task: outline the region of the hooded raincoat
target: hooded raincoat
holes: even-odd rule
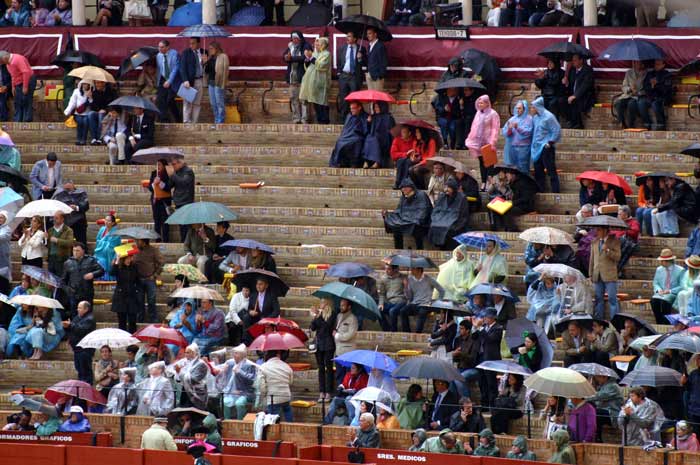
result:
[[[392,115],[386,102],[377,102],[380,108],[380,112],[372,114],[371,121],[369,124],[369,132],[365,140],[363,150],[363,155],[364,159],[370,162],[379,164],[380,166],[385,167],[389,165],[389,155],[393,140],[391,130],[396,124]]]
[[[356,116],[351,113],[347,115],[343,128],[337,140],[329,161],[329,167],[357,167],[361,166],[362,152],[364,148],[365,140],[369,132],[369,126],[367,120],[367,113],[361,111]]]
[[[500,247],[496,243],[490,255],[484,251],[481,255],[478,264],[481,265],[481,269],[471,283],[470,288],[478,284],[487,283],[498,283],[504,280],[508,273],[508,265],[504,256],[500,254]]]
[[[70,418],[63,422],[59,428],[58,432],[81,433],[85,433],[90,432],[91,427],[89,422],[87,418],[81,413],[73,413]],[[72,415],[77,415],[77,421],[75,422],[72,421]]]
[[[488,438],[488,445],[483,445],[480,440],[478,445],[474,450],[473,455],[477,456],[496,457],[500,457],[500,451],[496,444],[496,440],[494,434],[489,428],[482,430],[479,434],[479,438]]]
[[[551,142],[555,143],[560,141],[561,137],[561,127],[555,116],[545,108],[543,97],[539,97],[532,102],[532,106],[536,109],[537,113],[533,119],[532,147],[531,148],[531,158],[533,162],[538,161],[545,146]]]
[[[415,185],[408,177],[401,182],[400,188],[409,187],[413,187],[413,193],[409,196],[402,195],[396,210],[388,213],[384,219],[386,232],[393,233],[414,234],[415,227],[428,227],[432,211],[432,206],[428,195],[424,192],[416,189]]]
[[[149,377],[139,383],[137,387],[139,398],[139,402],[137,410],[137,415],[162,417],[167,415],[174,406],[174,391],[170,382],[166,377],[161,375],[156,377]]]
[[[116,255],[114,248],[121,244],[121,238],[122,237],[110,234],[111,230],[106,227],[108,226],[102,226],[97,233],[95,247],[93,255],[105,272],[101,279],[108,281],[114,280],[116,278],[109,272],[112,268],[112,264]]]
[[[20,307],[15,313],[8,327],[9,341],[5,351],[6,354],[11,355],[16,349],[20,348],[25,356],[30,356],[32,353],[31,346],[25,343],[28,334],[29,328],[32,324],[32,316],[31,311],[25,311]]]
[[[511,459],[533,461],[537,461],[536,456],[534,452],[528,450],[527,439],[522,435],[518,435],[513,441],[512,446],[517,448],[521,451],[516,454],[511,450],[506,454],[506,458]]]
[[[466,246],[461,245],[453,250],[451,259],[441,265],[437,278],[438,283],[442,286],[445,292],[444,299],[460,302],[467,302],[466,293],[470,290],[470,285],[473,275],[474,264],[468,257],[468,250]],[[461,260],[458,258],[458,254],[462,256]]]
[[[468,202],[463,193],[459,192],[457,183],[454,178],[449,178],[446,185],[451,188],[453,193],[449,196],[445,191],[439,196],[434,205],[431,215],[431,225],[428,234],[428,238],[431,243],[436,246],[441,247],[445,245],[451,237],[458,235],[466,229],[469,221],[469,207]]]
[[[120,382],[110,389],[105,410],[105,413],[120,415],[127,415],[135,412],[138,402],[138,397],[135,384],[132,382]]]
[[[553,454],[548,462],[552,463],[569,464],[576,465],[576,454],[569,444],[569,433],[564,430],[557,430],[552,435],[552,440],[555,442],[557,449]]]
[[[530,154],[532,142],[532,136],[534,125],[532,117],[528,114],[529,108],[527,100],[519,100],[513,108],[513,116],[506,123],[503,127],[502,132],[505,139],[505,144],[503,153],[504,159],[504,163],[518,167],[519,170],[525,173],[529,173],[530,165]],[[522,115],[518,115],[517,108],[518,103],[524,106]]]
[[[483,95],[477,99],[476,104],[477,111],[471,126],[471,129],[465,143],[471,155],[475,158],[481,155],[481,148],[489,143],[495,150],[500,128],[500,118],[497,112],[491,107],[491,103],[488,95]],[[482,110],[478,109],[478,102],[486,102],[486,107]]]
[[[426,430],[422,428],[417,428],[412,434],[412,438],[417,436],[420,442],[416,445],[414,442],[407,450],[411,452],[416,452],[420,451],[422,446],[427,438]]]
[[[442,440],[444,436],[453,432],[449,429],[443,429],[438,436],[428,438],[423,443],[419,451],[422,452],[426,452],[446,454],[458,454],[463,455],[465,452],[462,444],[458,439],[453,448],[449,449],[445,446]]]

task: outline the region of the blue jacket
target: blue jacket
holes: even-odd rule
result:
[[[531,155],[533,161],[538,161],[546,144],[559,142],[561,137],[561,127],[554,115],[545,108],[543,97],[539,97],[531,103],[538,113],[533,117],[534,126],[532,140],[532,148]]]
[[[71,422],[70,418],[63,423],[59,428],[59,432],[66,432],[83,433],[90,432],[91,427],[88,419],[81,414],[75,414],[78,415],[79,421],[75,423]]]
[[[688,239],[686,246],[684,258],[688,258],[692,255],[700,255],[700,227],[695,227],[692,231]]]
[[[46,160],[41,160],[36,162],[32,169],[29,177],[32,185],[32,196],[35,201],[41,198],[42,192],[41,188],[48,182],[48,165]],[[55,179],[54,177],[55,184],[53,187],[57,188],[63,185],[61,170],[61,162],[57,160],[54,167]]]
[[[372,48],[368,45],[367,48],[368,52],[366,57],[362,57],[366,64],[367,70],[373,80],[384,79],[387,71],[388,61],[386,49],[383,43],[378,40]]]
[[[177,93],[181,80],[179,71],[180,61],[177,51],[171,48],[167,53],[168,64],[170,69],[170,74],[166,77],[166,81],[170,83],[172,89]],[[164,56],[162,53],[158,53],[156,57],[156,82],[159,86],[162,75],[162,69],[164,65]]]
[[[688,396],[688,413],[695,416],[700,415],[700,370],[695,370],[688,374],[688,380],[685,386]]]
[[[186,48],[181,54],[179,64],[179,73],[182,83],[189,82],[192,87],[194,85],[194,81],[197,76],[197,56],[191,48]],[[203,77],[203,66],[201,66],[199,77]],[[204,56],[204,50],[200,48],[200,54]]]

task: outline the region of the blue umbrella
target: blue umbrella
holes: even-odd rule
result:
[[[329,277],[344,278],[355,278],[373,275],[373,269],[365,264],[354,262],[342,262],[337,264],[330,266],[325,275]]]
[[[195,202],[179,208],[166,220],[167,224],[185,225],[198,224],[215,223],[223,221],[233,221],[238,219],[238,215],[223,204],[212,202]]]
[[[231,18],[228,23],[229,26],[259,26],[264,21],[265,17],[264,8],[258,5],[251,5],[243,8],[234,14]]]
[[[378,320],[379,316],[378,306],[372,297],[361,289],[339,282],[332,282],[323,286],[312,294],[316,298],[329,298],[333,300],[337,306],[341,300],[347,300],[351,302],[352,306],[352,312],[357,316],[373,320]]]
[[[217,25],[205,24],[196,24],[191,26],[190,26],[178,33],[178,37],[196,37],[200,38],[215,37],[229,37],[233,35],[221,27]]]
[[[168,27],[179,26],[189,26],[202,24],[203,20],[201,3],[188,3],[174,10],[168,23]]]
[[[369,350],[354,350],[336,357],[334,360],[342,366],[347,367],[354,363],[366,367],[368,372],[375,368],[389,373],[393,372],[399,365],[394,359],[380,352]]]
[[[599,59],[607,61],[641,61],[661,59],[665,57],[664,51],[657,45],[649,41],[638,39],[631,39],[618,42],[608,47],[600,54]]]
[[[515,295],[505,286],[501,284],[486,283],[482,283],[477,285],[470,289],[469,293],[467,294],[470,298],[476,295],[498,295],[502,296],[506,299],[510,300],[516,303],[520,301],[519,297]]]
[[[270,254],[274,254],[274,251],[271,246],[265,244],[251,239],[237,239],[224,242],[220,247],[228,248],[232,248],[239,247],[247,249],[254,249],[269,253]]]
[[[15,192],[11,187],[5,187],[0,189],[0,209],[6,210],[10,213],[14,214],[23,206],[24,202],[24,198],[20,195]]]
[[[667,314],[669,315],[665,315],[666,319],[672,324],[670,325],[675,325],[678,323],[680,323],[687,327],[690,327],[692,323],[690,319],[686,317],[679,314]]]
[[[57,288],[62,286],[62,282],[60,278],[54,274],[48,271],[38,267],[29,265],[23,265],[21,268],[21,273],[26,275],[42,283],[44,283],[50,286]]]
[[[489,241],[493,241],[502,249],[507,249],[511,247],[507,242],[495,234],[482,232],[467,232],[454,237],[455,241],[468,247],[482,250],[486,248],[486,243]]]
[[[508,360],[493,360],[489,361],[485,361],[479,364],[476,368],[488,371],[511,374],[517,374],[526,377],[534,374],[531,370],[512,361]]]

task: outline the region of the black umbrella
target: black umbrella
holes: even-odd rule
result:
[[[442,90],[450,88],[470,88],[486,90],[486,87],[479,82],[473,79],[469,78],[455,78],[443,82],[438,84],[434,89],[436,92]]]
[[[277,297],[284,297],[289,290],[289,286],[275,273],[262,269],[251,268],[237,273],[233,279],[233,282],[238,288],[247,287],[254,290],[258,279],[262,279],[268,282],[270,291]]]
[[[585,59],[589,59],[594,57],[594,54],[589,50],[581,45],[566,41],[552,43],[539,52],[538,55],[556,61],[570,61],[573,55],[578,55]]]
[[[537,336],[538,344],[542,353],[542,362],[539,368],[550,367],[554,354],[554,350],[549,340],[547,335],[543,329],[525,318],[517,318],[508,322],[505,337],[508,348],[513,349],[523,345],[525,336],[529,334],[534,334]]]
[[[134,69],[148,61],[156,57],[159,52],[157,47],[147,46],[138,49],[129,56],[124,59],[118,73],[119,78],[123,77],[128,72]]]
[[[623,330],[625,320],[632,320],[635,324],[639,332],[638,336],[653,335],[657,334],[656,330],[649,324],[646,321],[631,314],[625,313],[617,313],[611,320],[612,325],[619,331]]]
[[[528,174],[523,172],[513,165],[507,164],[496,164],[493,168],[493,172],[497,173],[500,171],[504,171],[514,173],[536,187],[537,193],[542,191],[538,183]]]
[[[25,184],[30,182],[28,176],[21,172],[17,170],[6,165],[0,165],[0,180],[4,181],[8,183],[13,182],[20,184]]]
[[[583,222],[577,225],[579,227],[603,227],[608,228],[627,229],[628,227],[626,223],[622,220],[618,218],[607,215],[599,215],[596,216],[585,218]]]
[[[488,54],[476,49],[467,49],[461,56],[464,61],[464,66],[469,68],[473,71],[475,76],[480,76],[481,81],[488,90],[489,96],[495,97],[495,87],[499,79],[501,71],[496,60]]]
[[[586,329],[590,330],[593,322],[593,318],[586,313],[573,313],[560,319],[555,325],[555,330],[560,333],[562,333],[567,329],[569,322],[576,322],[580,326]]]
[[[355,36],[362,39],[366,39],[366,30],[369,26],[377,31],[379,40],[386,42],[390,41],[394,38],[384,22],[377,18],[369,15],[360,14],[358,15],[353,15],[336,22],[335,28],[344,33],[353,32]]]
[[[302,2],[297,11],[291,16],[287,22],[287,26],[294,27],[323,27],[329,24],[332,19],[331,11],[325,4],[318,2],[309,3],[305,2]]]
[[[150,100],[137,96],[123,96],[118,98],[110,103],[109,102],[109,106],[119,107],[129,109],[138,108],[142,108],[147,111],[150,111],[155,113],[159,113],[158,109]]]
[[[680,153],[686,155],[697,158],[700,158],[700,143],[694,143],[684,148]]]
[[[449,300],[434,300],[429,306],[430,309],[439,310],[447,310],[451,311],[455,315],[461,315],[463,316],[472,315],[472,312],[462,304],[458,302],[453,301]]]
[[[464,381],[464,379],[459,371],[449,362],[436,358],[425,356],[416,356],[408,359],[392,372],[392,376],[396,378],[433,379],[438,379],[448,381]]]
[[[57,66],[67,67],[75,63],[82,65],[89,65],[104,68],[103,64],[97,56],[88,52],[72,50],[68,50],[56,56],[56,58],[50,63]]]
[[[686,182],[681,178],[673,173],[667,172],[649,172],[649,173],[642,175],[636,177],[635,182],[636,186],[643,186],[646,182],[647,178],[673,178],[681,182]]]
[[[685,75],[697,74],[700,73],[700,59],[696,59],[686,64],[681,68],[679,70],[677,74],[682,76]]]
[[[421,255],[411,252],[404,254],[398,254],[391,256],[390,265],[395,266],[411,268],[437,268],[434,262],[429,258],[425,257]]]

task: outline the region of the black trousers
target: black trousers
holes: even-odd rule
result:
[[[182,116],[176,102],[176,95],[177,89],[174,89],[172,85],[168,88],[164,88],[165,79],[162,78],[157,90],[156,104],[160,112],[160,122],[169,123],[178,123],[182,121]]]
[[[424,247],[424,239],[426,232],[425,228],[418,227],[414,227],[414,231],[412,235],[414,238],[416,245],[416,250],[422,250]],[[395,248],[400,250],[404,248],[404,242],[403,233],[398,232],[394,232],[393,235]]]
[[[229,345],[234,347],[240,344],[242,340],[243,333],[243,329],[242,325],[237,325],[231,322],[227,323]]]
[[[338,80],[338,100],[340,105],[339,112],[339,123],[344,123],[346,117],[349,112],[349,105],[344,98],[352,92],[359,90],[360,86],[357,79],[353,76],[346,73],[340,73]]]
[[[263,5],[264,6],[265,18],[263,25],[273,25],[273,14],[275,15],[277,20],[276,25],[279,26],[285,26],[286,24],[284,16],[284,1],[282,1],[278,4],[275,4],[275,0],[264,0]]]
[[[315,356],[318,368],[319,392],[322,393],[330,393],[334,392],[336,386],[334,382],[334,372],[333,368],[334,364],[333,359],[335,350],[317,350]]]
[[[83,219],[74,224],[70,226],[72,230],[73,229],[75,241],[85,244],[87,248],[87,221]]]
[[[498,381],[496,377],[496,373],[491,371],[480,370],[481,374],[479,378],[479,384],[481,395],[481,400],[482,410],[493,407],[494,401],[498,394]]]
[[[133,333],[136,331],[136,326],[137,314],[125,312],[121,312],[117,314],[118,318],[118,323],[119,329]]]
[[[94,384],[94,378],[92,360],[94,355],[95,349],[84,349],[77,347],[74,350],[74,366],[77,372],[79,380],[90,384]]]
[[[21,262],[23,266],[24,265],[28,265],[35,266],[39,268],[43,268],[43,260],[42,256],[37,258],[31,259],[22,258]]]
[[[556,148],[551,144],[549,147],[544,147],[539,159],[534,163],[535,175],[535,180],[543,191],[546,185],[545,168],[550,181],[552,193],[560,193],[560,182],[556,167]]]
[[[668,320],[664,316],[674,312],[672,304],[662,299],[658,298],[651,298],[651,305],[657,324],[668,324]]]
[[[152,203],[152,211],[154,223],[154,231],[159,234],[161,242],[169,242],[170,238],[169,233],[169,226],[165,222],[168,217],[167,209],[171,204],[170,198],[166,199],[159,199]]]
[[[583,129],[583,114],[587,111],[584,106],[584,100],[576,98],[572,103],[568,103],[568,97],[563,97],[563,106],[566,110],[568,120],[571,128],[578,129]]]

